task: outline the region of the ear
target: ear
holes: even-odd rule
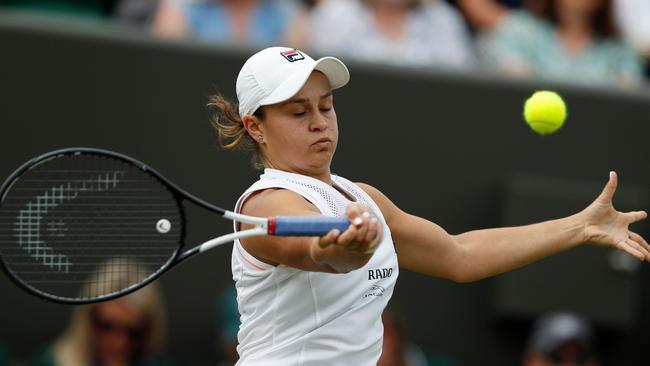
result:
[[[260,136],[264,135],[263,127],[260,118],[256,116],[247,114],[242,119],[244,127],[247,131],[250,136],[254,141],[258,141]]]

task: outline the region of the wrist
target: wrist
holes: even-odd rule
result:
[[[585,243],[590,241],[591,237],[588,230],[589,222],[587,214],[583,211],[580,212],[568,217],[568,224],[567,226],[569,231],[573,232],[572,238],[570,241],[572,244],[577,245]]]

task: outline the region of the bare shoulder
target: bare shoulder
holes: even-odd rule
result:
[[[257,216],[294,215],[320,214],[317,208],[303,197],[296,193],[286,189],[272,188],[253,193],[245,202],[241,210],[242,214]]]
[[[400,209],[382,192],[378,189],[366,183],[356,182],[359,187],[366,192],[379,207],[387,222],[391,221],[391,218],[401,213]]]
[[[387,197],[378,189],[366,183],[360,182],[356,182],[354,183],[358,186],[374,200],[375,200],[378,205],[380,203],[376,201],[388,200],[387,199]]]

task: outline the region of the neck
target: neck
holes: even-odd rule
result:
[[[274,164],[270,162],[266,161],[264,166],[267,168],[278,170],[290,173],[298,174],[310,177],[321,181],[329,185],[332,185],[331,172],[328,166],[323,168],[311,169],[293,168],[288,166],[282,165]]]

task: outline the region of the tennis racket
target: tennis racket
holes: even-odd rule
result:
[[[333,229],[346,230],[350,224],[347,218],[318,216],[308,217],[256,217],[239,214],[217,207],[194,196],[176,186],[152,168],[130,157],[110,151],[90,148],[69,148],[48,153],[30,160],[14,172],[0,188],[0,261],[4,270],[15,283],[32,294],[57,302],[79,304],[108,300],[125,295],[146,285],[174,266],[197,254],[239,238],[266,235],[291,236],[321,236]],[[185,204],[193,204],[216,213],[227,219],[254,225],[251,229],[229,233],[188,249],[185,242],[186,230]]]

